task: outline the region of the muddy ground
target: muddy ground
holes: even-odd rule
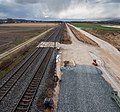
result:
[[[92,28],[88,29],[88,28],[85,29],[86,28],[82,29],[98,37],[103,40],[108,42],[118,49],[120,52],[120,31],[112,31],[104,30],[90,29]]]

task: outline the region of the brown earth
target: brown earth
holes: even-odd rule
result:
[[[10,49],[23,42],[33,37],[38,35],[48,29],[56,25],[57,24],[51,23],[34,23],[36,24],[30,23],[24,23],[19,24],[0,24],[0,54]]]
[[[40,42],[45,40],[55,29],[52,29],[52,30],[46,33],[45,35],[41,36],[41,38],[37,39],[38,40],[34,42],[29,45],[24,47],[20,50],[19,50],[15,53],[10,56],[5,57],[4,59],[0,60],[0,78],[3,77],[11,70],[20,63],[23,59],[29,55],[32,51]]]
[[[62,44],[71,44],[72,42],[70,36],[68,34],[66,25],[64,26],[63,39],[61,41]]]
[[[98,46],[98,44],[94,41],[83,34],[75,29],[73,26],[72,28],[69,24],[69,27],[72,32],[78,40],[84,43],[96,46]]]
[[[0,28],[2,26],[9,26],[7,27],[12,26],[25,27],[52,27],[58,25],[58,23],[17,23],[15,24],[0,24]]]
[[[92,34],[97,37],[98,37],[103,40],[106,41],[115,47],[120,51],[120,31],[112,31],[104,30],[90,29],[82,29]]]
[[[5,51],[10,49],[23,42],[26,41],[31,38],[38,35],[47,29],[41,29],[38,31],[26,31],[16,32],[4,33],[0,33],[0,53],[6,52]]]

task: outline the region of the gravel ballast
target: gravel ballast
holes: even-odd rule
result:
[[[60,86],[61,86],[59,98],[58,107],[57,112],[120,112],[120,108],[117,105],[111,98],[111,93],[113,89],[111,87],[104,79],[101,75],[102,75],[102,72],[97,68],[93,66],[87,65],[76,65],[75,67],[73,66],[62,67],[61,70],[63,72],[62,79]]]

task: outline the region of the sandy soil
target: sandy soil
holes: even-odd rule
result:
[[[116,31],[106,30],[95,29],[89,28],[90,29],[87,28],[82,29],[84,30],[99,38],[109,43],[115,47],[120,51],[120,31]]]
[[[110,72],[112,72],[113,76],[115,76],[116,79],[120,81],[120,69],[119,71],[120,64],[119,59],[120,61],[120,52],[114,47],[110,44],[92,35],[80,29],[78,30],[85,34],[92,39],[97,42],[102,49],[101,50],[99,54],[101,57],[102,55],[102,57],[105,61],[107,63],[107,67]]]
[[[78,64],[86,64],[90,65],[89,64],[91,65],[92,61],[92,59],[89,54],[89,51],[94,49],[94,50],[98,48],[96,47],[92,47],[94,46],[87,45],[77,40],[74,36],[70,30],[68,30],[70,36],[72,41],[72,44],[68,45],[61,44],[62,58],[62,63],[65,61],[69,61],[72,65],[73,63]]]

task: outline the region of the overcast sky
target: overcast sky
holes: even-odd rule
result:
[[[0,0],[0,18],[16,18],[35,19],[48,19],[52,18],[59,19],[95,19],[114,18],[120,18],[120,0]]]

